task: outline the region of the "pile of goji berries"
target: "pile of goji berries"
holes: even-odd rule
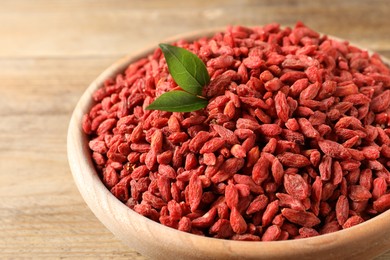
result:
[[[90,138],[89,146],[98,172],[107,188],[129,207],[144,216],[168,226],[187,232],[212,237],[239,240],[263,241],[292,239],[315,236],[354,226],[390,208],[390,136],[390,71],[377,54],[372,55],[351,45],[321,35],[298,22],[295,28],[281,28],[276,24],[250,28],[234,26],[209,38],[202,38],[193,42],[179,41],[174,44],[196,53],[206,63],[211,79],[203,94],[210,100],[206,109],[188,113],[175,113],[160,111],[145,111],[146,107],[158,96],[177,87],[169,73],[164,57],[160,49],[130,65],[123,74],[109,80],[92,95],[96,103],[83,118],[83,129]]]

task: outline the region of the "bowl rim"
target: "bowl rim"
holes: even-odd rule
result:
[[[68,129],[67,140],[67,148],[68,160],[74,180],[83,198],[98,219],[112,232],[117,236],[118,230],[114,233],[111,223],[122,223],[127,228],[135,218],[138,222],[143,222],[151,230],[156,230],[170,238],[175,246],[182,239],[188,240],[195,245],[209,245],[201,250],[212,256],[220,248],[225,248],[229,254],[233,254],[237,256],[242,253],[251,258],[262,256],[272,259],[276,253],[277,257],[290,257],[291,251],[287,254],[279,249],[284,246],[299,251],[300,255],[310,254],[313,248],[317,248],[321,251],[326,252],[330,249],[339,248],[347,248],[351,241],[372,241],[373,237],[377,238],[381,234],[385,234],[384,230],[390,230],[390,209],[356,226],[335,232],[314,237],[293,240],[261,242],[227,240],[201,236],[176,230],[149,219],[133,211],[115,197],[104,185],[98,176],[90,156],[84,156],[90,154],[87,136],[83,131],[81,125],[82,116],[93,106],[92,92],[101,87],[106,79],[114,76],[124,71],[129,64],[152,53],[157,48],[157,44],[153,44],[131,54],[125,56],[108,67],[88,86],[78,102],[72,114]],[[208,37],[217,32],[223,32],[226,27],[207,29],[175,35],[162,42],[171,43],[183,39],[190,41],[204,37]],[[389,249],[390,237],[386,242],[387,244],[377,255]],[[348,41],[351,45],[356,46],[372,54],[373,52]],[[384,63],[390,64],[389,60],[379,54]],[[341,41],[346,40],[327,35],[330,38]],[[123,234],[118,236],[121,240],[125,240]],[[114,212],[119,214],[108,214],[101,216],[108,212]],[[102,201],[94,199],[99,197]],[[143,254],[145,250],[140,250]]]

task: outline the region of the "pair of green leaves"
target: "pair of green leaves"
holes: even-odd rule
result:
[[[206,67],[202,60],[193,53],[185,49],[167,44],[159,44],[160,47],[163,53],[167,63],[169,71],[176,83],[180,86],[182,90],[175,90],[165,93],[160,96],[145,109],[150,110],[160,110],[172,112],[191,112],[205,107],[209,101],[201,96],[203,87],[211,81]]]

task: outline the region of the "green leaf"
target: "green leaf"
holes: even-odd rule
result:
[[[165,58],[168,66],[169,71],[176,83],[184,90],[195,95],[201,95],[203,87],[210,82],[210,78],[206,67],[202,60],[198,56],[191,52],[182,48],[166,44],[161,44],[159,45],[163,53]]]
[[[201,98],[181,90],[172,90],[174,91],[167,92],[158,97],[155,101],[146,108],[146,110],[159,110],[173,112],[189,112],[193,111],[198,110],[205,107],[208,103],[206,99]]]

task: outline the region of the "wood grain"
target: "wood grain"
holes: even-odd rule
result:
[[[284,1],[262,0],[255,0],[237,1],[233,0],[167,1],[145,1],[141,0],[125,1],[116,0],[112,1],[74,0],[53,1],[49,0],[24,1],[20,0],[2,0],[0,14],[1,35],[5,36],[0,42],[0,57],[83,56],[102,56],[121,55],[138,49],[148,43],[158,41],[174,34],[212,27],[225,26],[229,24],[241,24],[252,25],[276,22],[286,25],[292,25],[298,20],[302,20],[315,30],[347,39],[376,50],[383,50],[387,48],[390,41],[388,30],[389,9],[387,1],[370,0],[348,1],[329,0],[321,1],[291,0]]]
[[[301,20],[316,30],[347,39],[390,57],[390,29],[389,25],[390,9],[387,1],[358,0],[352,1],[310,1],[298,0],[276,1],[269,0],[253,1],[216,0],[186,1],[139,1],[98,1],[2,0],[0,10],[0,225],[0,259],[22,258],[49,259],[61,258],[88,259],[145,259],[139,254],[123,245],[99,222],[84,203],[72,179],[66,157],[66,132],[71,113],[78,99],[90,82],[104,69],[124,54],[135,51],[147,44],[156,44],[165,38],[178,33],[230,24],[242,24],[251,25],[277,22],[292,26],[296,20]],[[390,252],[377,259],[390,259]]]

